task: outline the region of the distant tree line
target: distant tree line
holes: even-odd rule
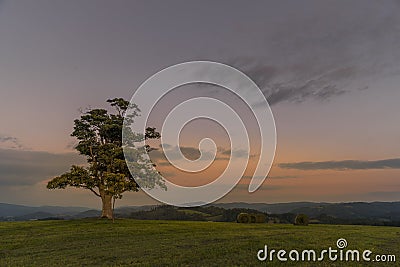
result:
[[[121,210],[115,215],[119,218],[126,218],[146,220],[171,220],[194,221],[234,222],[236,222],[237,218],[240,213],[255,214],[262,214],[266,216],[266,222],[278,224],[293,224],[298,213],[288,213],[278,214],[264,213],[254,209],[238,208],[228,209],[211,205],[207,206],[187,208],[182,208],[166,205],[155,206],[148,210],[144,210],[132,212]],[[357,225],[390,226],[400,226],[400,222],[399,215],[396,213],[389,216],[381,217],[373,217],[341,218],[326,214],[312,215],[305,213],[309,218],[309,224],[316,224]],[[76,217],[72,216],[53,215],[44,213],[33,213],[27,215],[12,217],[13,216],[0,217],[0,221],[16,221],[39,220],[57,220],[83,218],[87,217],[81,215]],[[88,215],[94,217],[96,215]]]
[[[266,223],[293,224],[297,215],[293,213],[273,214],[264,213],[253,209],[236,208],[230,209],[226,209],[219,207],[211,206],[207,206],[187,208],[182,208],[165,205],[160,205],[146,211],[138,211],[128,214],[119,214],[119,217],[126,217],[134,219],[153,220],[173,220],[196,221],[236,222],[237,216],[241,213],[262,214],[266,215]],[[387,218],[338,218],[324,214],[318,216],[310,217],[309,223],[314,224],[338,224],[365,225],[388,226],[400,226],[400,221],[395,219]]]

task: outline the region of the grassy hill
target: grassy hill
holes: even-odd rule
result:
[[[0,266],[129,266],[133,265],[148,266],[265,266],[266,262],[262,263],[257,260],[257,252],[266,245],[271,249],[299,250],[310,249],[320,251],[329,247],[336,249],[336,240],[344,237],[348,243],[347,249],[370,250],[375,254],[394,254],[397,258],[397,263],[372,263],[368,266],[400,266],[400,228],[392,227],[321,225],[312,225],[305,227],[289,225],[267,224],[240,224],[234,223],[134,220],[124,219],[118,220],[114,223],[106,220],[92,219],[83,220],[14,222],[0,222]],[[366,266],[365,262],[354,263],[323,261],[325,262],[279,263],[275,257],[273,262],[267,262],[268,266],[282,265],[303,266]]]

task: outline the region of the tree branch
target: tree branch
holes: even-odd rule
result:
[[[93,192],[96,196],[101,197],[99,193],[96,192],[93,188],[85,187],[86,188]]]

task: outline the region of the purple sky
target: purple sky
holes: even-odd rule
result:
[[[130,98],[137,87],[152,74],[170,65],[193,60],[210,60],[229,64],[248,74],[262,89],[270,104],[275,117],[278,136],[276,157],[270,176],[259,191],[252,195],[246,194],[244,186],[240,186],[221,201],[276,202],[301,201],[400,201],[400,126],[398,119],[400,112],[400,2],[396,1],[244,1],[50,1],[0,1],[0,202],[36,205],[77,205],[98,207],[99,201],[88,192],[76,190],[48,191],[44,186],[48,179],[67,170],[70,165],[82,161],[73,151],[74,139],[70,136],[75,118],[79,117],[79,109],[89,107],[105,107],[105,100],[114,97]],[[141,193],[128,193],[119,205],[153,203],[150,198]],[[187,89],[186,96],[196,95],[195,88]]]

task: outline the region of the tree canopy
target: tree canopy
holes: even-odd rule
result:
[[[142,186],[152,188],[156,186],[165,187],[162,177],[154,167],[154,165],[146,155],[151,148],[147,145],[136,145],[146,139],[158,139],[160,135],[155,128],[148,127],[144,134],[133,132],[130,127],[134,122],[134,118],[139,115],[140,111],[136,104],[131,104],[122,98],[116,98],[107,100],[116,112],[111,113],[104,109],[91,109],[82,114],[79,119],[74,120],[74,128],[71,136],[78,138],[78,143],[75,149],[87,159],[87,166],[81,166],[73,165],[69,171],[52,179],[46,186],[50,189],[64,189],[68,186],[87,189],[102,199],[102,217],[113,218],[113,208],[115,199],[121,199],[125,191],[139,191],[139,186],[135,179],[141,178]],[[129,138],[124,138],[124,144],[122,137],[123,132]],[[129,107],[129,114],[126,113]]]

